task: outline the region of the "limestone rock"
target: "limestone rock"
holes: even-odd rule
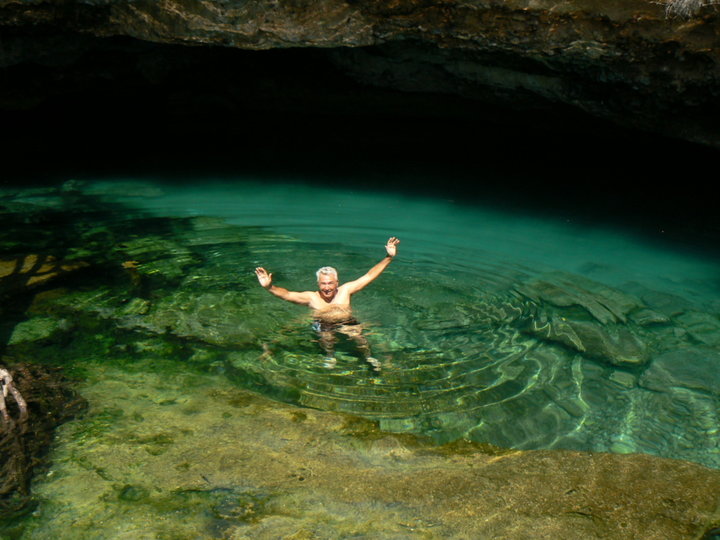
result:
[[[718,15],[700,2],[694,18],[668,17],[663,2],[629,0],[621,3],[578,0],[563,3],[523,0],[452,2],[405,0],[399,2],[322,0],[240,2],[176,0],[160,2],[153,0],[105,0],[100,2],[35,0],[31,2],[0,0],[0,24],[4,35],[0,65],[7,66],[29,61],[54,67],[68,66],[90,47],[91,37],[126,36],[150,42],[260,49],[299,47],[335,48],[331,55],[337,65],[362,82],[416,92],[442,92],[495,101],[539,107],[549,103],[564,103],[615,121],[715,145],[720,144],[720,137],[712,120],[720,87]]]
[[[65,320],[61,320],[49,317],[35,317],[26,321],[22,321],[15,325],[13,332],[9,340],[8,345],[15,345],[28,342],[43,340],[51,337],[57,331],[66,331],[71,325]]]
[[[102,537],[137,536],[140,522],[147,537],[240,538],[333,538],[338,537],[399,538],[520,538],[524,537],[573,539],[628,538],[699,538],[716,522],[720,472],[690,463],[647,456],[559,451],[510,451],[472,443],[436,447],[419,438],[384,434],[371,422],[344,415],[279,404],[229,385],[221,378],[192,373],[130,373],[108,368],[97,382],[84,385],[82,391],[90,403],[91,414],[64,429],[54,451],[56,467],[36,483],[37,494],[51,509],[63,501],[63,512],[48,512],[34,522],[30,537],[60,538],[69,527]],[[150,452],[162,442],[163,454]],[[161,407],[154,400],[168,398]],[[107,411],[120,411],[110,419]]]
[[[533,279],[518,286],[516,290],[541,305],[549,305],[548,313],[541,312],[528,321],[525,331],[547,340],[560,343],[589,357],[602,360],[614,365],[643,365],[648,359],[647,346],[641,338],[632,332],[629,326],[625,325],[630,314],[639,310],[644,304],[635,297],[583,277],[557,272]]]
[[[713,315],[695,311],[691,311],[683,314],[677,317],[677,321],[681,327],[685,328],[692,338],[706,345],[716,347],[720,347],[720,319]]]
[[[628,313],[643,306],[641,301],[635,297],[581,276],[569,274],[562,272],[552,272],[526,282],[515,288],[518,292],[537,302],[544,302],[559,307],[581,307],[599,322],[605,324],[619,321],[626,322]]]
[[[720,353],[707,349],[694,348],[669,352],[654,358],[650,366],[641,377],[639,382],[641,386],[655,391],[664,392],[670,391],[675,387],[686,388],[720,396]]]

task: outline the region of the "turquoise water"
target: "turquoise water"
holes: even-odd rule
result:
[[[62,187],[4,190],[2,247],[5,258],[48,252],[64,263],[82,263],[84,267],[63,273],[32,290],[23,310],[5,321],[9,356],[63,366],[80,381],[100,380],[106,365],[134,370],[145,362],[191,370],[299,406],[352,413],[378,422],[382,430],[428,436],[438,444],[462,439],[519,449],[569,449],[623,453],[640,452],[720,467],[718,401],[720,349],[720,287],[717,259],[613,228],[557,214],[552,217],[498,210],[490,204],[349,188],[337,184],[239,178],[234,181],[190,180],[175,186],[150,179],[117,179],[67,183]],[[400,237],[399,256],[379,279],[355,297],[352,305],[381,368],[378,372],[363,361],[353,341],[340,339],[336,366],[327,367],[306,309],[274,298],[259,287],[253,271],[259,265],[274,273],[276,284],[294,290],[313,290],[315,269],[328,264],[338,268],[341,281],[357,278],[384,256],[384,243],[390,235]]]

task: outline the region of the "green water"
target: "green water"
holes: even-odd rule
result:
[[[58,464],[73,462],[85,438],[100,437],[128,416],[119,406],[104,373],[126,373],[136,387],[146,384],[157,390],[147,411],[134,413],[160,423],[169,420],[152,412],[212,385],[228,384],[257,391],[275,400],[311,408],[352,413],[377,421],[383,430],[428,436],[439,444],[461,439],[520,449],[566,449],[622,453],[640,452],[720,467],[719,435],[720,295],[717,260],[644,240],[618,229],[580,224],[558,215],[551,218],[499,211],[488,205],[301,183],[199,180],[173,186],[149,180],[116,179],[1,192],[3,211],[2,251],[5,258],[43,252],[63,261],[88,264],[41,285],[4,319],[8,356],[62,366],[95,399],[88,415],[64,428],[54,451]],[[294,290],[313,290],[315,269],[330,264],[338,269],[341,282],[358,277],[384,256],[383,246],[389,235],[401,238],[398,257],[380,278],[353,299],[353,307],[381,367],[378,372],[364,362],[352,341],[339,340],[336,366],[328,368],[305,308],[277,300],[259,286],[252,270],[259,265],[274,273],[275,284]],[[35,518],[37,532],[63,514],[63,494],[42,481],[37,488],[46,498]],[[152,455],[162,455],[178,436],[156,434],[137,443]],[[114,478],[121,500],[147,497],[131,480]],[[71,474],[59,464],[58,475]]]

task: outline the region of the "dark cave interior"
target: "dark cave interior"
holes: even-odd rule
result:
[[[466,201],[481,201],[526,212],[555,213],[577,220],[618,224],[654,237],[714,251],[720,234],[708,171],[714,164],[718,150],[621,127],[565,105],[539,102],[533,106],[483,102],[454,95],[403,92],[360,84],[338,70],[324,49],[290,49],[259,51],[150,44],[123,38],[80,40],[70,48],[0,69],[0,112],[3,154],[2,182],[6,185],[56,183],[72,178],[139,176],[182,182],[199,176],[289,178],[422,193]]]

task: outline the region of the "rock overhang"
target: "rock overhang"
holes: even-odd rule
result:
[[[718,18],[711,6],[704,6],[692,17],[668,16],[665,5],[647,0],[604,2],[581,0],[561,3],[529,0],[453,2],[407,0],[395,2],[318,0],[247,2],[177,0],[158,3],[147,0],[119,1],[16,2],[7,0],[0,2],[0,26],[3,34],[0,63],[7,67],[25,63],[69,63],[82,52],[97,46],[97,40],[123,36],[150,43],[257,50],[278,49],[324,49],[334,67],[364,85],[417,93],[439,93],[515,107],[545,108],[560,104],[626,126],[714,146],[720,145],[720,136],[713,122],[720,85],[718,65]]]

